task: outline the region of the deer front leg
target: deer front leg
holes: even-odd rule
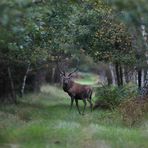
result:
[[[79,114],[81,114],[78,104],[78,100],[76,98],[75,100],[76,104]]]
[[[71,98],[71,102],[70,109],[71,110],[73,106],[73,102],[74,100],[75,99]]]

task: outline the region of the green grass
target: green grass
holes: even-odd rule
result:
[[[147,120],[146,120],[138,126],[133,128],[129,128],[123,125],[120,115],[117,111],[101,110],[96,110],[91,113],[89,107],[87,107],[86,112],[84,116],[78,114],[75,105],[71,111],[69,109],[70,99],[60,88],[52,86],[46,86],[42,87],[41,93],[37,94],[30,94],[20,99],[20,103],[17,105],[0,105],[0,147],[5,148],[17,147],[20,148],[76,148],[111,148],[147,148],[148,142],[148,131]],[[82,110],[83,105],[80,101],[81,108]]]

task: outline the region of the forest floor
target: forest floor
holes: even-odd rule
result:
[[[18,105],[0,105],[0,147],[3,148],[147,148],[148,144],[148,120],[145,120],[134,127],[128,127],[123,124],[120,113],[116,110],[111,111],[109,110],[102,110],[98,109],[92,112],[90,110],[89,105],[86,109],[85,116],[79,115],[75,105],[70,112],[70,100],[68,96],[63,92],[61,88],[54,86],[50,86],[49,85],[42,87],[41,92],[37,94],[29,94],[21,98]],[[82,110],[83,105],[82,101],[79,101]]]

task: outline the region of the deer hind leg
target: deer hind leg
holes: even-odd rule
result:
[[[86,108],[87,103],[85,99],[83,99],[84,105],[83,112],[83,116]]]
[[[91,113],[93,109],[93,105],[91,99],[87,99],[87,101],[88,101],[90,105],[91,111]]]
[[[74,100],[72,97],[71,100],[70,111],[72,109]]]
[[[78,109],[79,114],[81,114],[78,103],[78,101],[79,100],[75,99],[77,109]]]

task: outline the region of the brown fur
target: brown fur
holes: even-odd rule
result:
[[[70,77],[68,77],[64,76],[63,79],[63,90],[68,93],[68,94],[71,98],[71,107],[72,109],[73,101],[75,100],[77,108],[80,114],[81,114],[80,109],[79,111],[78,100],[83,100],[84,104],[83,115],[86,107],[86,102],[87,100],[90,104],[91,109],[92,111],[92,104],[91,100],[92,94],[92,89],[91,87],[87,85],[83,85],[76,83],[73,81],[72,81]]]

